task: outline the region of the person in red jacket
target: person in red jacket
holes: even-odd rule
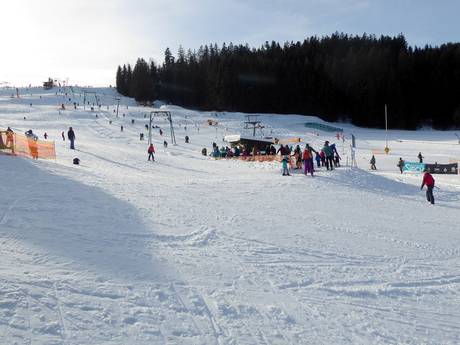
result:
[[[313,177],[313,167],[312,154],[309,149],[308,144],[307,145],[304,151],[303,152],[302,158],[304,162],[304,173],[306,176],[309,172]]]
[[[432,204],[436,203],[434,201],[433,190],[435,183],[435,181],[433,177],[428,171],[427,169],[424,169],[424,173],[421,189],[421,191],[426,184],[427,188],[426,195],[428,202],[430,202]]]
[[[148,148],[148,154],[149,154],[148,158],[149,162],[152,157],[152,161],[154,161],[154,156],[155,150],[153,144],[149,144],[151,145]]]

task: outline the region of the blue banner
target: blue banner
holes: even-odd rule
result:
[[[425,164],[424,163],[412,162],[405,162],[404,165],[403,171],[405,172],[422,173],[425,168]]]

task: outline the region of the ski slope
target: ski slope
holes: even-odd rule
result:
[[[31,129],[41,137],[45,131],[56,143],[57,161],[31,160],[0,155],[1,184],[0,237],[0,344],[102,344],[460,344],[460,175],[436,175],[435,206],[429,205],[420,189],[421,175],[401,175],[396,167],[399,157],[412,162],[421,150],[427,162],[449,163],[460,158],[460,148],[453,132],[425,131],[385,131],[357,128],[347,124],[335,124],[344,128],[346,138],[356,135],[358,169],[343,167],[330,172],[321,167],[314,178],[295,172],[289,177],[281,176],[279,163],[261,163],[211,159],[200,154],[215,141],[221,147],[223,135],[240,133],[245,114],[197,112],[173,106],[161,106],[172,113],[178,145],[163,148],[163,140],[171,141],[154,130],[153,142],[157,151],[154,163],[147,161],[147,143],[138,139],[147,121],[143,116],[151,109],[137,106],[132,100],[122,97],[118,119],[115,115],[116,95],[112,89],[95,89],[101,96],[103,106],[93,112],[70,106],[74,101],[83,104],[79,89],[65,97],[56,90],[20,89],[21,98],[11,98],[12,90],[0,89],[0,130],[9,126],[19,134]],[[300,137],[318,150],[326,140],[337,143],[345,166],[351,142],[338,143],[333,133],[313,132],[302,124],[320,119],[293,115],[261,115],[266,134],[281,138]],[[76,151],[71,151],[60,135],[72,125],[76,133]],[[378,171],[368,170],[372,150],[382,151],[388,138],[390,155],[376,155]],[[169,133],[166,120],[160,118],[153,123]],[[218,121],[218,128],[206,125],[207,118]],[[82,161],[78,167],[71,162],[76,156]],[[68,110],[57,111],[63,102]],[[185,135],[190,136],[190,145],[184,142]]]

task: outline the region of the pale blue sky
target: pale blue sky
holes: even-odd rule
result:
[[[248,43],[257,47],[267,41],[296,41],[312,35],[322,36],[336,31],[354,34],[369,33],[395,35],[403,33],[411,45],[437,45],[451,41],[460,42],[460,0],[385,0],[255,0],[251,1],[233,0],[194,0],[17,0],[13,1],[2,1],[0,15],[0,27],[3,48],[0,57],[0,81],[7,81],[19,85],[36,84],[50,76],[63,79],[68,78],[71,83],[94,85],[113,85],[116,66],[126,62],[135,62],[137,57],[153,58],[161,63],[164,50],[168,45],[175,54],[180,43],[186,48],[195,49],[205,43],[218,42]]]

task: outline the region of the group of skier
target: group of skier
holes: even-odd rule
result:
[[[396,166],[399,168],[401,174],[403,173],[405,164],[405,161],[400,157],[398,161]],[[377,170],[376,165],[376,159],[374,155],[372,155],[370,162],[370,169],[373,170]],[[423,162],[423,157],[420,151],[418,155],[419,163],[422,164]]]
[[[316,159],[317,167],[325,166],[327,170],[334,170],[334,167],[339,167],[341,158],[337,151],[335,144],[330,145],[329,141],[325,141],[324,145],[321,150],[317,151],[307,143],[303,151],[298,144],[291,155],[291,149],[286,145],[283,151],[283,145],[278,151],[282,156],[282,176],[290,176],[289,167],[290,157],[293,157],[295,162],[295,169],[302,170],[303,165],[303,174],[314,176],[315,167],[314,162]]]
[[[434,193],[433,195],[433,190],[435,186],[435,180],[426,167],[423,170],[423,178],[421,187],[421,191],[426,185],[426,195],[427,201],[431,203],[431,204],[435,204]],[[405,162],[400,156],[397,166],[399,169],[401,174],[403,173],[405,164]],[[375,162],[376,164],[375,156],[373,155],[370,161],[371,166],[371,170],[376,170]],[[423,162],[423,157],[420,151],[418,155],[419,163],[422,164]]]

